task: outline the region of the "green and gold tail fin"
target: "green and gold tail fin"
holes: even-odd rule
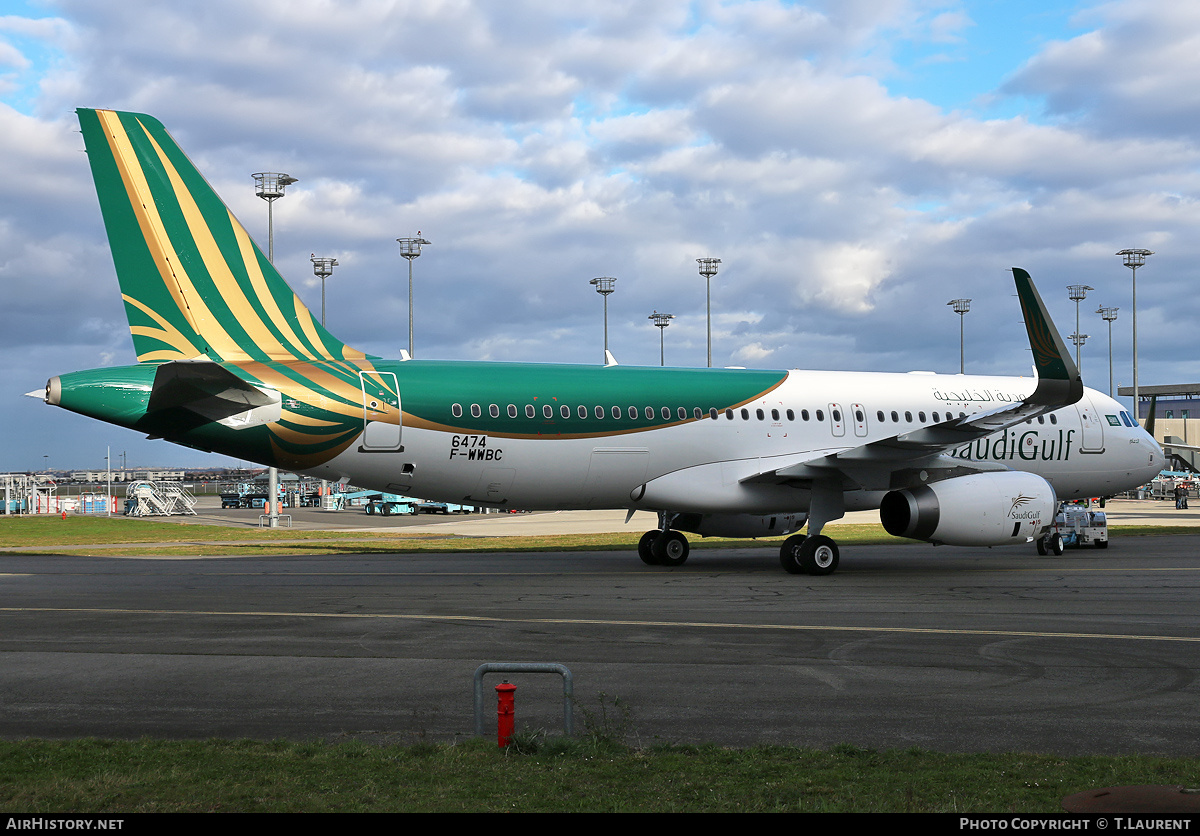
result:
[[[302,303],[159,121],[144,114],[79,108],[78,114],[139,362],[159,362],[202,358],[217,361],[357,360],[365,357],[329,334]]]

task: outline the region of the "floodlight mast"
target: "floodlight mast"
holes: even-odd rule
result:
[[[1108,323],[1108,343],[1109,365],[1109,396],[1113,397],[1113,363],[1112,340],[1112,322],[1116,320],[1119,308],[1115,307],[1108,307],[1100,306],[1096,312]]]
[[[1122,256],[1124,265],[1132,269],[1132,328],[1133,358],[1133,400],[1135,420],[1140,421],[1140,409],[1138,369],[1137,303],[1136,298],[1136,269],[1145,264],[1146,257],[1155,254],[1147,249],[1135,248],[1119,250],[1115,255]]]
[[[255,183],[257,196],[267,201],[268,207],[268,261],[274,264],[273,249],[273,202],[284,195],[286,187],[299,181],[287,174],[276,172],[261,172],[252,174]],[[278,470],[274,467],[268,467],[268,527],[277,529],[279,516],[278,499]]]
[[[952,307],[954,312],[960,315],[960,374],[965,374],[965,330],[964,326],[965,318],[965,314],[970,311],[970,304],[972,300],[968,298],[953,299],[945,304]]]
[[[659,329],[660,335],[660,366],[665,366],[665,360],[664,337],[666,327],[670,324],[670,320],[676,317],[671,314],[654,311],[648,318],[653,321],[655,326]]]
[[[310,259],[313,264],[315,275],[321,279],[321,326],[326,327],[326,307],[325,284],[326,279],[333,274],[333,268],[338,266],[338,262],[335,258],[318,257],[312,256]]]
[[[604,337],[604,364],[608,365],[609,349],[608,332],[607,297],[616,290],[614,285],[617,278],[605,276],[591,279],[589,283],[595,287],[597,293],[601,294],[604,301],[603,311]]]
[[[1077,284],[1068,286],[1069,298],[1075,302],[1076,312],[1076,325],[1075,334],[1072,338],[1080,333],[1080,314],[1079,301],[1085,299],[1088,291],[1095,290],[1091,287],[1086,285]],[[1084,335],[1083,340],[1075,340],[1076,350],[1076,368],[1081,370],[1081,347],[1087,335]]]
[[[408,355],[411,359],[414,355],[414,317],[413,294],[413,261],[422,254],[421,245],[428,245],[432,243],[422,237],[419,230],[416,238],[400,238],[396,239],[400,247],[401,256],[408,261]]]
[[[323,329],[326,325],[326,306],[325,283],[326,279],[333,274],[333,268],[338,266],[338,261],[333,258],[313,256],[309,257],[313,264],[315,275],[321,279],[321,317],[320,321]],[[320,492],[322,507],[325,508],[325,498],[328,494],[328,480],[322,478]]]
[[[1077,365],[1077,369],[1082,373],[1079,357],[1080,357],[1080,350],[1090,335],[1080,333],[1077,331],[1071,334],[1069,338],[1076,347]]]
[[[719,269],[717,265],[721,264],[721,259],[709,257],[696,259],[699,266],[699,273],[706,278],[706,305],[707,367],[712,368],[711,308],[711,278],[716,275]]]
[[[268,259],[273,265],[273,202],[284,195],[286,187],[299,181],[287,174],[275,172],[259,172],[251,175],[255,181],[257,196],[267,201],[268,207]]]

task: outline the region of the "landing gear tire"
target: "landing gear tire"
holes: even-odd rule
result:
[[[654,539],[651,545],[651,553],[655,560],[656,564],[671,567],[683,565],[687,559],[690,549],[687,539],[677,531],[664,531]]]
[[[1044,536],[1037,539],[1036,544],[1037,551],[1040,556],[1046,556],[1048,553],[1047,541],[1048,537]]]
[[[641,538],[638,545],[638,554],[642,561],[647,565],[659,565],[653,554],[652,547],[653,543],[661,533],[659,530],[652,530],[646,532]]]
[[[783,543],[780,550],[780,562],[783,569],[790,574],[804,574],[800,561],[800,551],[806,539],[805,535],[798,534],[788,537]]]
[[[828,575],[836,571],[839,561],[839,552],[836,543],[830,538],[820,535],[807,537],[799,552],[799,562],[804,572],[811,575]]]

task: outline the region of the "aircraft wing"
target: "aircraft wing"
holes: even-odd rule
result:
[[[1023,401],[925,427],[747,477],[743,482],[809,482],[839,478],[844,487],[856,486],[865,490],[891,490],[977,472],[1009,470],[999,463],[963,460],[946,454],[953,449],[1079,401],[1083,394],[1083,382],[1027,271],[1013,267],[1013,272],[1039,379],[1035,390]]]

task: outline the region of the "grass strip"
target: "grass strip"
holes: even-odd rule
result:
[[[731,749],[711,745],[632,748],[602,739],[527,738],[525,742],[501,751],[493,743],[476,739],[457,744],[372,745],[362,742],[87,740],[69,741],[26,740],[0,742],[0,807],[8,813],[259,812],[564,812],[853,812],[1062,813],[1061,798],[1091,788],[1137,784],[1198,785],[1200,764],[1196,759],[1142,756],[1088,757],[1018,754],[940,754],[918,749],[879,751],[842,745],[825,750],[772,746]]]

